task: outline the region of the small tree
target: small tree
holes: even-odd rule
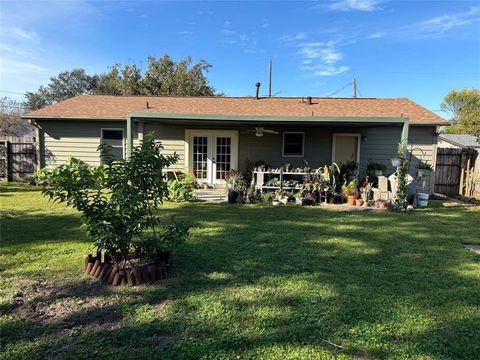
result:
[[[395,205],[398,210],[406,210],[408,203],[408,189],[407,185],[408,165],[403,148],[400,143],[397,156],[400,160],[400,165],[398,169],[398,183],[397,192],[395,200]]]
[[[463,89],[459,91],[452,90],[446,95],[440,107],[450,115],[453,126],[446,129],[446,132],[457,133],[467,133],[475,136],[480,140],[480,89]]]
[[[87,231],[87,235],[92,238],[98,250],[104,250],[112,256],[115,262],[126,264],[130,251],[144,252],[145,247],[144,240],[162,247],[171,243],[169,227],[164,227],[160,232],[156,230],[158,223],[158,218],[155,213],[167,195],[167,185],[163,170],[178,161],[178,155],[165,156],[160,152],[163,148],[160,144],[155,142],[153,135],[148,135],[141,145],[133,150],[129,160],[111,160],[106,164],[95,167],[74,158],[53,170],[42,170],[37,177],[43,193],[55,201],[62,202],[82,212],[82,222]],[[102,157],[108,160],[108,147],[102,146],[98,149],[103,152]],[[185,235],[182,239],[188,234],[189,227],[179,225]],[[178,227],[171,228],[178,233]]]

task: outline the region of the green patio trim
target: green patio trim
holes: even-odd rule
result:
[[[134,121],[140,121],[146,119],[153,121],[158,121],[174,119],[191,120],[220,121],[242,122],[247,123],[252,122],[259,123],[278,122],[285,123],[306,122],[314,124],[327,123],[346,123],[389,124],[402,124],[402,133],[400,141],[403,145],[405,151],[407,150],[409,121],[408,117],[343,117],[321,116],[256,116],[234,115],[202,114],[188,114],[166,113],[136,112],[127,113],[127,156],[129,157],[133,148],[133,133],[132,129]]]

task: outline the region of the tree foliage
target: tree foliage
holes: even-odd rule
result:
[[[448,93],[441,104],[442,110],[448,112],[454,125],[447,129],[446,131],[452,133],[465,133],[473,135],[480,139],[480,89],[464,89],[459,91],[453,90]]]
[[[128,160],[113,160],[97,167],[90,165],[71,157],[68,162],[52,170],[43,170],[36,176],[44,194],[55,201],[66,203],[82,213],[82,222],[87,231],[87,235],[92,238],[97,249],[107,251],[117,263],[126,262],[131,251],[144,253],[146,248],[151,249],[152,244],[157,244],[160,252],[172,244],[170,229],[168,225],[159,231],[155,230],[159,224],[156,211],[163,201],[168,191],[163,169],[178,161],[178,155],[161,155],[162,146],[155,142],[153,135],[149,135],[138,148],[134,148]],[[104,146],[100,149],[104,152],[108,149]],[[184,226],[178,225],[182,229],[189,230]],[[178,232],[178,226],[173,229]]]
[[[40,86],[36,92],[26,92],[26,106],[32,111],[72,97],[86,94],[109,95],[153,95],[204,96],[211,96],[216,95],[215,90],[208,82],[206,74],[212,66],[202,59],[197,63],[193,63],[191,57],[187,57],[177,62],[165,54],[162,58],[148,57],[146,71],[136,64],[115,64],[105,73],[90,75],[80,68],[62,72],[56,76],[50,78],[50,82],[45,86]]]
[[[21,119],[22,112],[24,114],[24,109],[23,105],[19,102],[15,100],[11,99],[7,97],[2,97],[4,98],[0,98],[0,135],[5,136],[22,136],[27,135],[33,133],[34,129],[27,120]]]

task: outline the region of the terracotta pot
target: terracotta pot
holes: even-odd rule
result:
[[[356,196],[352,195],[348,195],[347,198],[347,204],[351,206],[355,206]]]
[[[143,281],[142,278],[142,273],[137,266],[133,270],[134,275],[135,277],[135,281],[137,285],[141,285]]]
[[[127,277],[125,276],[123,276],[121,281],[121,285],[123,286],[127,285]]]
[[[112,270],[110,274],[108,279],[108,283],[112,284],[115,277],[118,272],[118,269],[115,265]]]
[[[360,198],[361,199],[356,199],[355,204],[356,202],[356,206],[362,206],[364,204],[364,200]]]
[[[97,269],[94,274],[93,276],[96,278],[99,278],[100,274],[103,269],[103,265],[101,263],[97,268]]]
[[[91,262],[90,261],[87,265],[86,270],[85,270],[87,274],[91,274],[90,273],[93,267],[93,263]]]
[[[386,208],[386,204],[383,202],[379,202],[377,206],[378,206],[379,209],[384,209]]]
[[[85,261],[85,271],[86,271],[88,264],[89,263],[93,263],[92,257],[93,258],[92,254],[88,254],[87,256],[86,254]]]
[[[152,280],[149,272],[147,269],[144,269],[140,272],[142,272],[142,276],[143,280],[145,283],[149,283],[153,281]]]
[[[93,276],[97,270],[100,265],[101,261],[97,259],[94,264],[90,272],[90,276],[91,275]]]
[[[108,282],[110,275],[113,269],[110,267],[108,267],[103,277],[101,277],[101,280],[105,282]]]
[[[103,278],[107,276],[106,275],[110,267],[109,264],[104,264],[102,269],[98,277],[100,280],[105,279]]]
[[[122,270],[116,273],[112,283],[113,286],[117,286],[121,284],[125,281],[125,285],[126,283],[126,279],[125,272],[126,271]]]
[[[133,270],[126,270],[126,272],[127,282],[129,286],[134,286],[135,284],[135,278],[133,272]]]
[[[156,271],[157,270],[155,265],[149,265],[148,267],[148,271],[152,280],[152,281],[156,281],[157,280]]]

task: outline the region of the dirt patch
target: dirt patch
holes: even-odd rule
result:
[[[116,303],[112,303],[116,299],[109,299],[104,285],[98,282],[81,282],[73,284],[69,284],[53,286],[47,284],[43,281],[39,281],[23,292],[25,293],[18,292],[13,298],[12,310],[9,314],[43,325],[57,325],[61,328],[69,328],[77,326],[92,327],[106,327],[110,328],[118,326],[122,319],[121,313],[118,311]],[[126,298],[122,300],[129,301],[132,299]]]
[[[183,333],[176,336],[158,335],[154,335],[145,339],[147,342],[155,346],[160,346],[158,347],[169,345],[179,340],[184,339],[187,337],[187,333]]]

